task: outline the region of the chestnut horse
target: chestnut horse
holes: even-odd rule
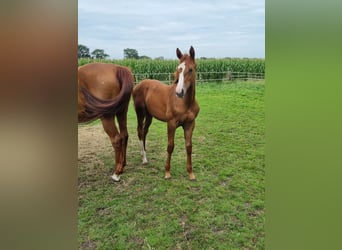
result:
[[[147,163],[145,142],[147,133],[153,117],[159,120],[167,123],[168,143],[167,152],[168,154],[165,167],[165,179],[171,178],[170,169],[170,162],[174,147],[174,138],[176,129],[180,126],[183,126],[187,157],[187,163],[186,167],[189,175],[190,180],[195,180],[195,176],[192,169],[192,135],[195,125],[195,119],[199,112],[199,106],[196,100],[195,95],[196,68],[194,47],[190,47],[189,54],[183,54],[177,47],[176,54],[180,61],[175,73],[175,79],[172,85],[168,85],[156,80],[144,80],[134,88],[133,93],[134,104],[138,123],[137,131],[140,142],[143,164]]]
[[[127,114],[129,102],[133,88],[134,78],[129,68],[124,67],[112,64],[100,63],[90,63],[78,68],[78,123],[93,121],[97,119],[101,119],[103,127],[110,139],[115,153],[115,170],[111,178],[115,181],[119,181],[121,174],[126,163],[126,153],[128,137],[127,126]],[[115,124],[115,117],[117,119],[119,130]]]

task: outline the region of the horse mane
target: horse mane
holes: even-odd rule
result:
[[[85,104],[85,108],[84,112],[86,121],[91,121],[95,120],[99,118],[112,116],[121,111],[127,106],[122,104],[128,103],[133,89],[134,79],[129,69],[125,67],[120,66],[116,66],[116,75],[119,82],[120,90],[119,94],[113,99],[107,100],[109,99],[101,99],[96,97],[89,92],[90,91],[83,87],[80,90],[84,96],[85,100],[86,100]]]

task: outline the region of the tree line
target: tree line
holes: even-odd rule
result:
[[[78,46],[78,58],[86,58],[101,59],[105,59],[110,56],[109,55],[105,53],[103,49],[96,49],[92,52],[90,54],[90,51],[88,47],[84,45],[80,44]],[[124,58],[127,59],[151,59],[151,58],[145,55],[141,56],[139,56],[137,49],[127,48],[123,50]],[[163,57],[159,57],[156,59],[164,59]]]
[[[89,58],[104,59],[108,57],[109,57],[109,55],[105,53],[103,49],[96,49],[92,52],[90,54],[90,51],[88,47],[84,45],[80,44],[78,46],[78,58]]]

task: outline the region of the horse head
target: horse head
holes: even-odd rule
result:
[[[175,83],[177,84],[176,89],[176,93],[177,97],[183,98],[186,94],[189,89],[195,84],[196,78],[196,72],[195,53],[194,49],[191,45],[189,52],[189,56],[188,54],[182,54],[178,47],[176,50],[177,57],[179,58],[180,62],[175,73]]]

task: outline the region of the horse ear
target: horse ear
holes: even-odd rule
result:
[[[180,59],[182,58],[183,54],[182,53],[179,49],[178,47],[176,50],[177,57]]]
[[[195,59],[195,51],[193,47],[191,45],[189,52],[192,59]]]

